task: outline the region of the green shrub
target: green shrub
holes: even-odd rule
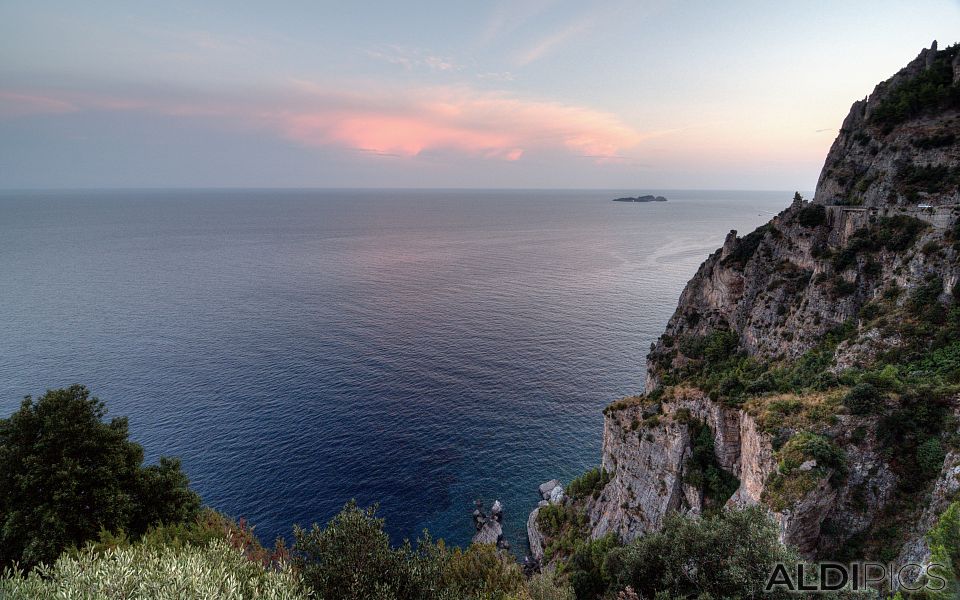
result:
[[[126,418],[114,418],[108,423],[102,422],[107,412],[103,402],[89,396],[87,388],[77,385],[64,389],[50,390],[36,401],[27,396],[16,413],[0,422],[0,565],[17,561],[26,567],[55,560],[64,549],[97,539],[102,529],[125,532],[134,537],[141,535],[153,524],[189,522],[196,517],[200,507],[200,498],[188,488],[188,481],[177,459],[161,458],[158,465],[143,467],[143,448],[128,439],[128,424]]]
[[[566,584],[558,584],[550,573],[539,573],[530,578],[527,584],[527,593],[530,600],[576,600],[576,596],[572,587]]]
[[[808,228],[814,228],[823,224],[826,220],[826,210],[824,206],[819,204],[811,204],[802,208],[797,215],[797,222],[800,226]]]
[[[464,550],[457,548],[450,549],[441,541],[435,542],[428,536],[420,540],[415,549],[408,541],[397,548],[392,548],[383,527],[384,521],[376,516],[376,506],[361,510],[352,501],[324,527],[314,524],[308,532],[296,526],[294,532],[293,565],[316,598],[397,600],[415,598],[419,600],[500,599],[525,591],[525,579],[517,561],[502,556],[493,545],[472,545]]]
[[[909,302],[910,307],[914,310],[922,312],[929,309],[932,306],[938,303],[939,296],[943,293],[944,286],[943,279],[935,275],[925,277],[925,281],[914,289],[910,297]]]
[[[779,467],[782,472],[790,472],[798,468],[805,462],[811,459],[817,461],[817,469],[830,469],[844,473],[846,469],[845,457],[842,450],[824,436],[810,432],[800,432],[792,437],[777,454]]]
[[[960,168],[947,165],[916,165],[911,163],[905,166],[898,171],[896,180],[902,193],[911,200],[916,200],[918,193],[939,194],[955,190],[960,182]]]
[[[935,438],[929,438],[917,447],[917,462],[923,476],[927,478],[931,478],[939,474],[943,465],[946,453],[939,439]]]
[[[603,566],[608,553],[620,544],[612,533],[607,535],[597,539],[587,539],[578,544],[573,554],[563,567],[562,572],[568,578],[577,598],[595,598],[601,595],[607,588],[610,582],[606,571]]]
[[[425,564],[434,568],[426,570],[442,573],[438,584],[431,584],[431,577],[424,580],[418,576],[415,559],[407,559],[407,565],[413,575],[411,579],[417,582],[409,591],[402,591],[395,596],[398,600],[408,598],[446,600],[461,599],[492,600],[509,598],[525,589],[526,581],[521,569],[514,559],[502,556],[493,545],[472,545],[464,550],[456,548],[451,551],[440,545],[438,551],[434,550]],[[377,597],[387,599],[392,597],[381,592]],[[342,599],[346,596],[339,595],[334,597]]]
[[[752,507],[747,509],[723,511],[701,519],[690,519],[673,512],[665,520],[663,528],[658,532],[648,534],[625,546],[610,550],[603,565],[612,594],[631,586],[642,598],[654,598],[661,594],[679,598],[767,598],[788,597],[785,592],[764,593],[763,588],[776,563],[794,564],[798,557],[778,542],[778,528],[760,507]]]
[[[611,479],[611,474],[601,467],[597,467],[586,472],[579,477],[571,481],[566,488],[567,495],[574,499],[579,499],[593,495],[595,498]]]
[[[562,505],[550,505],[542,507],[538,510],[537,523],[545,538],[546,544],[544,553],[548,560],[569,557],[575,551],[576,547],[589,537],[589,521],[585,513],[569,504]]]
[[[75,555],[64,554],[51,566],[42,566],[25,575],[21,570],[7,570],[0,582],[0,597],[27,600],[46,600],[50,598],[130,598],[162,600],[214,598],[226,600],[256,599],[261,600],[296,600],[308,598],[296,576],[287,568],[275,572],[246,559],[240,551],[231,547],[223,540],[216,540],[204,546],[188,545],[180,548],[139,544],[100,552],[89,548]]]
[[[916,148],[921,149],[928,149],[952,146],[956,141],[956,136],[952,133],[948,133],[944,134],[937,134],[930,136],[911,139],[910,144]]]
[[[869,414],[876,411],[882,400],[881,395],[877,389],[869,383],[860,383],[853,387],[843,398],[843,405],[847,407],[852,414],[859,415]]]
[[[383,520],[376,516],[376,507],[361,509],[351,502],[323,528],[315,523],[309,531],[294,526],[294,565],[301,574],[305,583],[321,598],[361,599],[374,597],[393,598],[415,586],[403,553],[392,548],[388,537],[383,528]]]
[[[790,507],[814,489],[825,476],[830,475],[832,483],[836,483],[845,476],[847,469],[845,456],[842,450],[824,436],[805,431],[796,434],[788,440],[776,454],[778,461],[778,470],[770,475],[766,483],[762,498],[765,503],[776,511],[782,511]],[[799,468],[809,460],[815,461],[815,466],[803,470]]]

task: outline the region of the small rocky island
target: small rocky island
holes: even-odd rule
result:
[[[630,197],[616,198],[612,201],[619,202],[638,202],[642,203],[649,202],[666,202],[667,200],[664,196],[645,195],[641,195],[636,197]]]

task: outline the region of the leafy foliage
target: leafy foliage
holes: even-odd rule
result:
[[[918,165],[911,163],[899,170],[897,174],[897,182],[901,190],[908,199],[917,200],[919,192],[934,194],[949,192],[955,190],[960,184],[960,168],[947,165]]]
[[[537,523],[545,537],[546,543],[544,550],[544,555],[548,561],[557,558],[565,558],[571,555],[576,548],[577,544],[588,536],[588,520],[585,514],[570,505],[549,505],[541,508],[537,516]]]
[[[921,232],[930,226],[921,219],[904,215],[897,215],[892,217],[882,217],[875,223],[857,230],[844,248],[839,251],[833,258],[832,265],[836,271],[841,271],[853,265],[858,255],[862,253],[870,253],[886,250],[893,252],[901,252],[912,246]]]
[[[128,439],[128,427],[126,418],[115,418],[105,424],[106,407],[96,398],[91,398],[86,387],[76,385],[65,389],[50,390],[36,402],[28,396],[11,418],[0,420],[0,565],[17,561],[27,566],[53,561],[65,549],[96,539],[101,530],[124,531],[133,536],[142,535],[149,526],[161,523],[182,523],[196,518],[200,505],[200,498],[188,488],[188,481],[177,459],[162,458],[158,465],[143,467],[143,448]]]
[[[794,435],[777,453],[778,470],[768,478],[763,494],[763,500],[775,510],[782,511],[801,499],[814,488],[825,477],[829,475],[834,482],[840,479],[847,473],[844,452],[832,442],[823,436],[807,431],[803,431]],[[805,467],[804,463],[813,464]]]
[[[572,556],[564,566],[562,572],[569,579],[577,598],[596,598],[606,590],[610,583],[607,571],[603,568],[604,562],[609,552],[620,545],[614,534],[608,534],[598,539],[588,539],[579,544]]]

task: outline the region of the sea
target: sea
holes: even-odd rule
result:
[[[538,501],[538,484],[555,477],[565,482],[600,463],[603,407],[644,388],[646,354],[670,317],[686,282],[732,228],[746,234],[790,203],[793,191],[575,190],[360,190],[134,190],[0,191],[0,417],[15,412],[24,396],[81,382],[107,405],[109,416],[128,416],[132,439],[143,445],[148,463],[163,455],[177,456],[206,505],[254,524],[263,542],[291,536],[292,524],[327,523],[351,498],[364,507],[376,503],[394,542],[429,534],[460,546],[470,543],[474,502],[500,500],[505,509],[504,533],[520,556],[526,548],[525,520]],[[665,195],[666,203],[619,203],[611,198],[644,193]]]

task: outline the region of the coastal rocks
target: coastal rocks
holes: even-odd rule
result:
[[[537,520],[541,509],[547,506],[562,506],[568,501],[562,484],[556,478],[539,485],[538,490],[541,499],[536,507],[529,515],[527,521],[527,535],[530,552],[530,556],[537,565],[543,562],[546,543],[545,537],[540,530]]]
[[[478,500],[473,515],[473,519],[476,531],[471,543],[496,545],[497,549],[508,550],[511,546],[504,537],[502,528],[503,514],[502,504],[497,500],[493,503],[488,516],[483,509],[483,503]]]
[[[560,488],[562,492],[562,485],[557,479],[553,479],[549,481],[544,483],[539,486],[539,491],[540,495],[543,500],[549,500],[553,492],[556,488]]]

